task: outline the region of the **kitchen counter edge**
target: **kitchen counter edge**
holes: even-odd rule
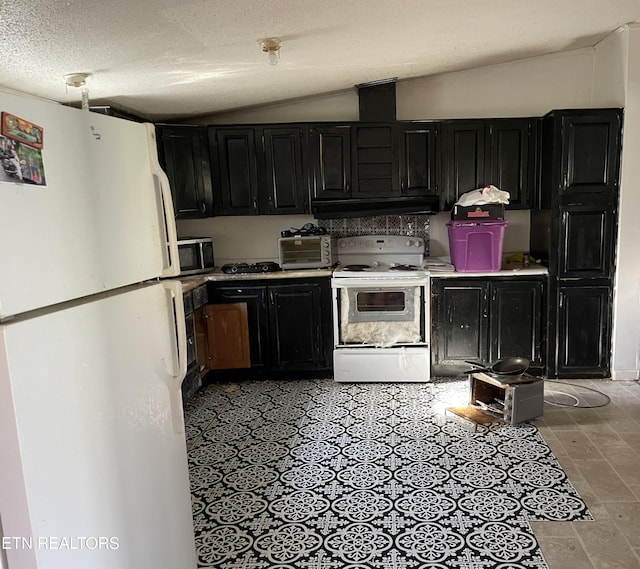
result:
[[[457,272],[453,270],[439,271],[430,271],[431,278],[454,278],[477,277],[516,277],[539,276],[548,276],[548,268],[542,265],[533,263],[526,267],[515,264],[505,263],[500,271]]]
[[[256,280],[279,279],[298,279],[324,277],[331,277],[333,269],[305,269],[303,270],[284,270],[269,272],[234,274],[227,274],[219,270],[215,270],[211,272],[197,275],[178,277],[182,284],[183,292],[188,292],[209,281],[239,281]]]

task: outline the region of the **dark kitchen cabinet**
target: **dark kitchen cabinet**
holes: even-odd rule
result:
[[[560,170],[559,182],[561,194],[601,193],[616,195],[618,190],[618,170],[621,130],[621,116],[619,112],[582,111],[580,112],[564,113],[560,112],[559,117],[561,133]]]
[[[311,191],[313,199],[345,199],[350,197],[351,193],[351,127],[347,125],[310,125],[309,129],[308,142],[311,170]]]
[[[599,370],[601,376],[607,376],[609,371],[609,356],[611,337],[611,288],[607,286],[579,286],[559,286],[557,293],[558,302],[557,309],[557,360],[555,364],[557,375],[561,377],[589,377],[594,375],[594,370]]]
[[[613,203],[609,199],[602,202],[560,205],[558,213],[558,226],[559,241],[562,245],[558,249],[558,264],[557,275],[559,279],[580,278],[598,278],[609,279],[613,277],[613,257],[615,253],[613,245],[615,239],[614,230],[616,226],[616,211]]]
[[[251,363],[251,371],[278,372],[329,369],[332,364],[332,329],[331,292],[329,278],[296,280],[284,279],[266,281],[252,280],[231,282],[225,281],[209,282],[210,302],[216,304],[246,302],[247,306]]]
[[[169,180],[173,199],[176,218],[197,218],[214,216],[212,179],[210,169],[209,146],[206,128],[194,126],[156,125],[159,161]]]
[[[531,216],[531,253],[549,266],[550,290],[548,308],[548,335],[549,377],[567,377],[599,378],[610,376],[611,326],[611,301],[614,283],[616,259],[616,238],[618,207],[618,186],[622,117],[621,109],[554,110],[543,118],[540,193]]]
[[[485,185],[491,184],[510,193],[508,209],[528,209],[533,198],[537,182],[538,146],[538,131],[539,119],[497,119],[488,122],[486,154],[485,163]]]
[[[268,286],[270,315],[270,332],[272,352],[272,367],[278,370],[314,369],[328,367],[323,342],[323,316],[321,308],[322,292],[320,283],[286,284]]]
[[[513,119],[499,119],[460,121],[444,121],[443,126],[442,164],[444,179],[441,200],[443,209],[450,209],[461,195],[469,191],[491,184],[510,193],[508,209],[527,209],[533,196],[537,181],[538,147],[538,118],[515,118]]]
[[[352,198],[400,197],[398,147],[393,123],[379,124],[356,125],[352,126],[353,147],[353,169],[354,185],[352,191]]]
[[[213,136],[212,145],[215,149],[214,162],[219,178],[219,196],[217,200],[217,214],[222,215],[252,215],[258,213],[258,164],[256,152],[255,133],[254,128],[216,128],[209,131]]]
[[[438,125],[434,123],[423,123],[419,124],[405,123],[398,123],[400,178],[400,191],[402,196],[419,196],[438,197],[438,151],[437,147],[438,135]]]
[[[296,214],[308,212],[309,202],[308,185],[303,168],[303,129],[299,127],[267,127],[262,132],[262,146],[264,153],[264,188],[260,193],[262,200],[260,211],[269,214]]]
[[[203,310],[207,300],[207,288],[204,284],[193,290],[183,293],[183,301],[185,317],[186,345],[187,372],[181,387],[183,401],[187,401],[202,386],[202,376],[207,367],[207,357],[206,350],[199,336],[201,332],[200,323],[203,319]]]
[[[442,210],[450,210],[462,194],[485,185],[485,132],[486,126],[484,121],[450,121],[443,124],[443,145],[442,154],[444,183],[441,198]]]
[[[501,279],[469,278],[437,278],[432,280],[432,375],[455,375],[470,367],[469,362],[486,364],[501,358],[515,356],[528,358],[536,366],[544,366],[542,347],[543,339],[543,325],[544,279],[520,278]]]
[[[303,128],[294,126],[261,126],[257,127],[210,127],[209,134],[213,152],[213,159],[219,178],[220,194],[216,202],[217,214],[224,215],[291,214],[308,212],[308,187],[303,166]]]

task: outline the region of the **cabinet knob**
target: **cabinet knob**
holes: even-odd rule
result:
[[[205,202],[202,202],[201,205],[201,210],[203,213],[206,212],[206,206]]]

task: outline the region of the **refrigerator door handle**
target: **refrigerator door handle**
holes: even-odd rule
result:
[[[162,241],[166,245],[163,250],[163,269],[159,276],[163,278],[179,276],[180,272],[179,255],[177,241],[177,233],[173,203],[169,181],[167,176],[159,164],[158,158],[156,138],[154,125],[149,123],[145,123],[146,128],[149,140],[149,148],[151,167],[151,171],[157,191],[159,191],[161,199],[161,214]]]
[[[174,430],[177,433],[185,433],[182,399],[182,383],[186,375],[187,369],[187,344],[186,325],[184,308],[182,286],[179,280],[167,280],[162,282],[163,285],[171,294],[173,309],[173,317],[176,335],[176,357],[174,360],[173,377],[170,387],[171,411]]]

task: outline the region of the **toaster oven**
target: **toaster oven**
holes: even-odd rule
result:
[[[333,266],[336,261],[336,243],[335,238],[325,234],[326,235],[315,235],[284,237],[278,239],[279,265],[283,270],[298,269],[321,268],[328,268]]]

